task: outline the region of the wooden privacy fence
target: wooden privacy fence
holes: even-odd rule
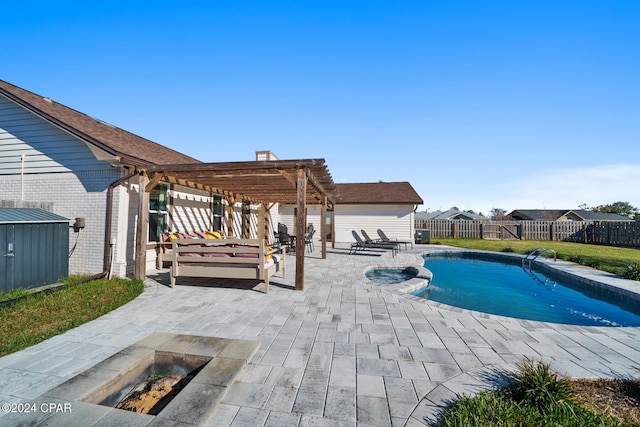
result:
[[[640,221],[624,221],[620,222],[604,221],[496,221],[461,220],[415,220],[415,229],[430,230],[430,238],[466,238],[512,240],[552,240],[606,245],[640,247]]]

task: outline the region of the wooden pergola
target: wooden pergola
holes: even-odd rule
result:
[[[277,203],[297,205],[296,226],[296,238],[297,242],[295,290],[304,290],[304,262],[306,218],[306,206],[312,204],[321,204],[321,217],[320,232],[322,244],[322,259],[326,258],[326,245],[327,227],[326,214],[328,210],[333,211],[335,200],[335,185],[323,159],[302,159],[300,160],[274,160],[239,162],[155,165],[139,168],[140,186],[136,240],[135,277],[143,280],[146,275],[146,234],[148,218],[149,195],[151,190],[161,182],[167,182],[222,195],[228,203],[228,235],[233,236],[232,216],[235,203],[244,200],[262,205],[265,218],[264,239],[268,238],[268,217],[270,209]]]

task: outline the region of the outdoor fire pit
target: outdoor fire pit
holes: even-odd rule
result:
[[[180,422],[197,425],[209,417],[233,380],[259,347],[259,342],[254,341],[164,333],[154,333],[44,394],[40,400],[70,402],[76,414],[80,413],[88,423],[93,418],[104,423],[115,425],[142,417],[164,419],[167,423]]]

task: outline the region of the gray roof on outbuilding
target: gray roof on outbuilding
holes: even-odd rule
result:
[[[57,223],[64,222],[71,223],[72,220],[45,210],[37,208],[0,208],[0,224],[31,223]]]
[[[607,213],[593,212],[586,210],[573,210],[571,211],[585,220],[598,221],[633,221],[629,218],[615,213]]]

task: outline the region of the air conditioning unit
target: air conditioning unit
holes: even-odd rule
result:
[[[415,242],[418,244],[426,244],[430,243],[431,234],[430,230],[424,229],[417,229],[415,233]]]

